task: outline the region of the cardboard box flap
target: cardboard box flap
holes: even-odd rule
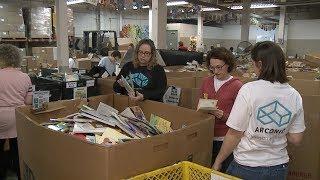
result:
[[[288,144],[288,153],[290,158],[288,179],[309,179],[316,180],[320,179],[320,143],[319,139],[320,133],[319,129],[320,125],[320,113],[319,109],[320,103],[320,96],[306,96],[302,96],[303,101],[305,120],[306,130],[304,134],[303,140],[301,145],[297,147],[289,143]]]
[[[20,111],[16,111],[18,136],[19,147],[19,155],[22,162],[21,166],[22,172],[27,169],[29,170],[28,175],[32,174],[33,178],[40,179],[54,180],[59,179],[101,179],[102,176],[107,180],[108,169],[104,168],[108,165],[108,157],[109,150],[101,146],[82,141],[70,135],[50,130],[38,125],[34,121],[24,120],[27,117]],[[65,167],[73,167],[71,168],[75,173],[70,173],[70,168]],[[100,158],[93,158],[98,157]]]

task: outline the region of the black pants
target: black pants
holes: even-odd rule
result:
[[[99,75],[95,77],[100,78],[101,78],[101,77],[104,73],[105,72],[106,72],[105,68],[97,66],[95,66],[86,74],[89,76],[93,77],[97,74]]]
[[[6,140],[4,139],[0,139],[0,179],[4,178],[6,176],[6,172],[9,167],[11,167],[17,174],[19,180],[20,178],[19,157],[18,153],[18,149],[17,138],[12,138],[10,139],[9,140],[9,145],[10,149],[8,153],[4,151],[4,145]]]
[[[223,142],[224,141],[213,141],[212,159],[211,165],[213,165],[214,161],[216,158],[222,146]],[[222,166],[220,171],[223,173],[225,173],[230,164],[233,160],[234,158],[232,153],[231,155],[230,155],[223,161]]]

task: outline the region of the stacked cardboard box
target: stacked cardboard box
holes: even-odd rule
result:
[[[188,160],[209,167],[212,148],[213,129],[214,121],[210,116],[187,109],[173,106],[151,101],[145,101],[135,104],[128,99],[128,97],[113,95],[100,96],[89,99],[89,106],[96,108],[100,102],[106,103],[122,112],[126,107],[134,105],[140,106],[147,118],[150,117],[151,113],[157,114],[171,122],[171,127],[175,130],[172,132],[147,138],[134,140],[120,144],[109,146],[104,146],[90,143],[74,137],[74,136],[50,130],[40,125],[40,123],[46,122],[51,118],[63,117],[78,111],[77,107],[82,100],[61,101],[49,103],[49,107],[59,107],[63,106],[66,108],[36,115],[31,112],[29,107],[21,107],[16,110],[17,125],[20,161],[22,176],[27,178],[32,177],[38,179],[93,179],[97,180],[108,179],[122,179],[130,177],[169,165],[179,161]]]
[[[88,71],[91,69],[91,63],[92,65],[91,60],[92,59],[86,58],[78,58],[78,60],[77,58],[75,62],[76,64],[76,68],[80,69],[84,69]]]
[[[22,8],[14,4],[10,4],[0,3],[0,37],[5,38],[25,38],[25,27],[23,18],[22,13]]]
[[[47,63],[48,61],[57,60],[57,48],[55,47],[33,47],[32,50],[33,55],[37,61]]]
[[[33,38],[51,38],[52,34],[52,27],[51,12],[51,8],[37,7],[35,8],[31,8],[30,12],[31,12],[30,26],[31,28],[30,33],[30,37]]]
[[[305,58],[305,61],[310,63],[315,66],[320,67],[320,53],[309,53],[311,54],[307,54]]]
[[[74,21],[73,10],[71,8],[67,8],[67,15],[66,13],[68,32],[68,36],[74,36]],[[53,25],[56,29],[57,26],[56,13],[55,14],[56,11],[55,9],[55,12],[52,14],[53,24]]]

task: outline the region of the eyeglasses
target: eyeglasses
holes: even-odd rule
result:
[[[148,51],[142,52],[144,51],[138,51],[138,55],[142,56],[142,55],[146,56],[150,56],[151,54],[152,53]]]
[[[218,65],[216,66],[215,67],[210,65],[209,68],[209,69],[213,71],[217,70],[221,71],[219,70],[223,70],[221,69],[227,64],[225,64],[221,66]]]

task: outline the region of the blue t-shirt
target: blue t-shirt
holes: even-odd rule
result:
[[[115,74],[116,67],[116,63],[110,62],[112,61],[108,58],[110,57],[102,57],[102,58],[99,63],[98,65],[99,67],[103,67],[108,73],[111,77],[114,72]]]

